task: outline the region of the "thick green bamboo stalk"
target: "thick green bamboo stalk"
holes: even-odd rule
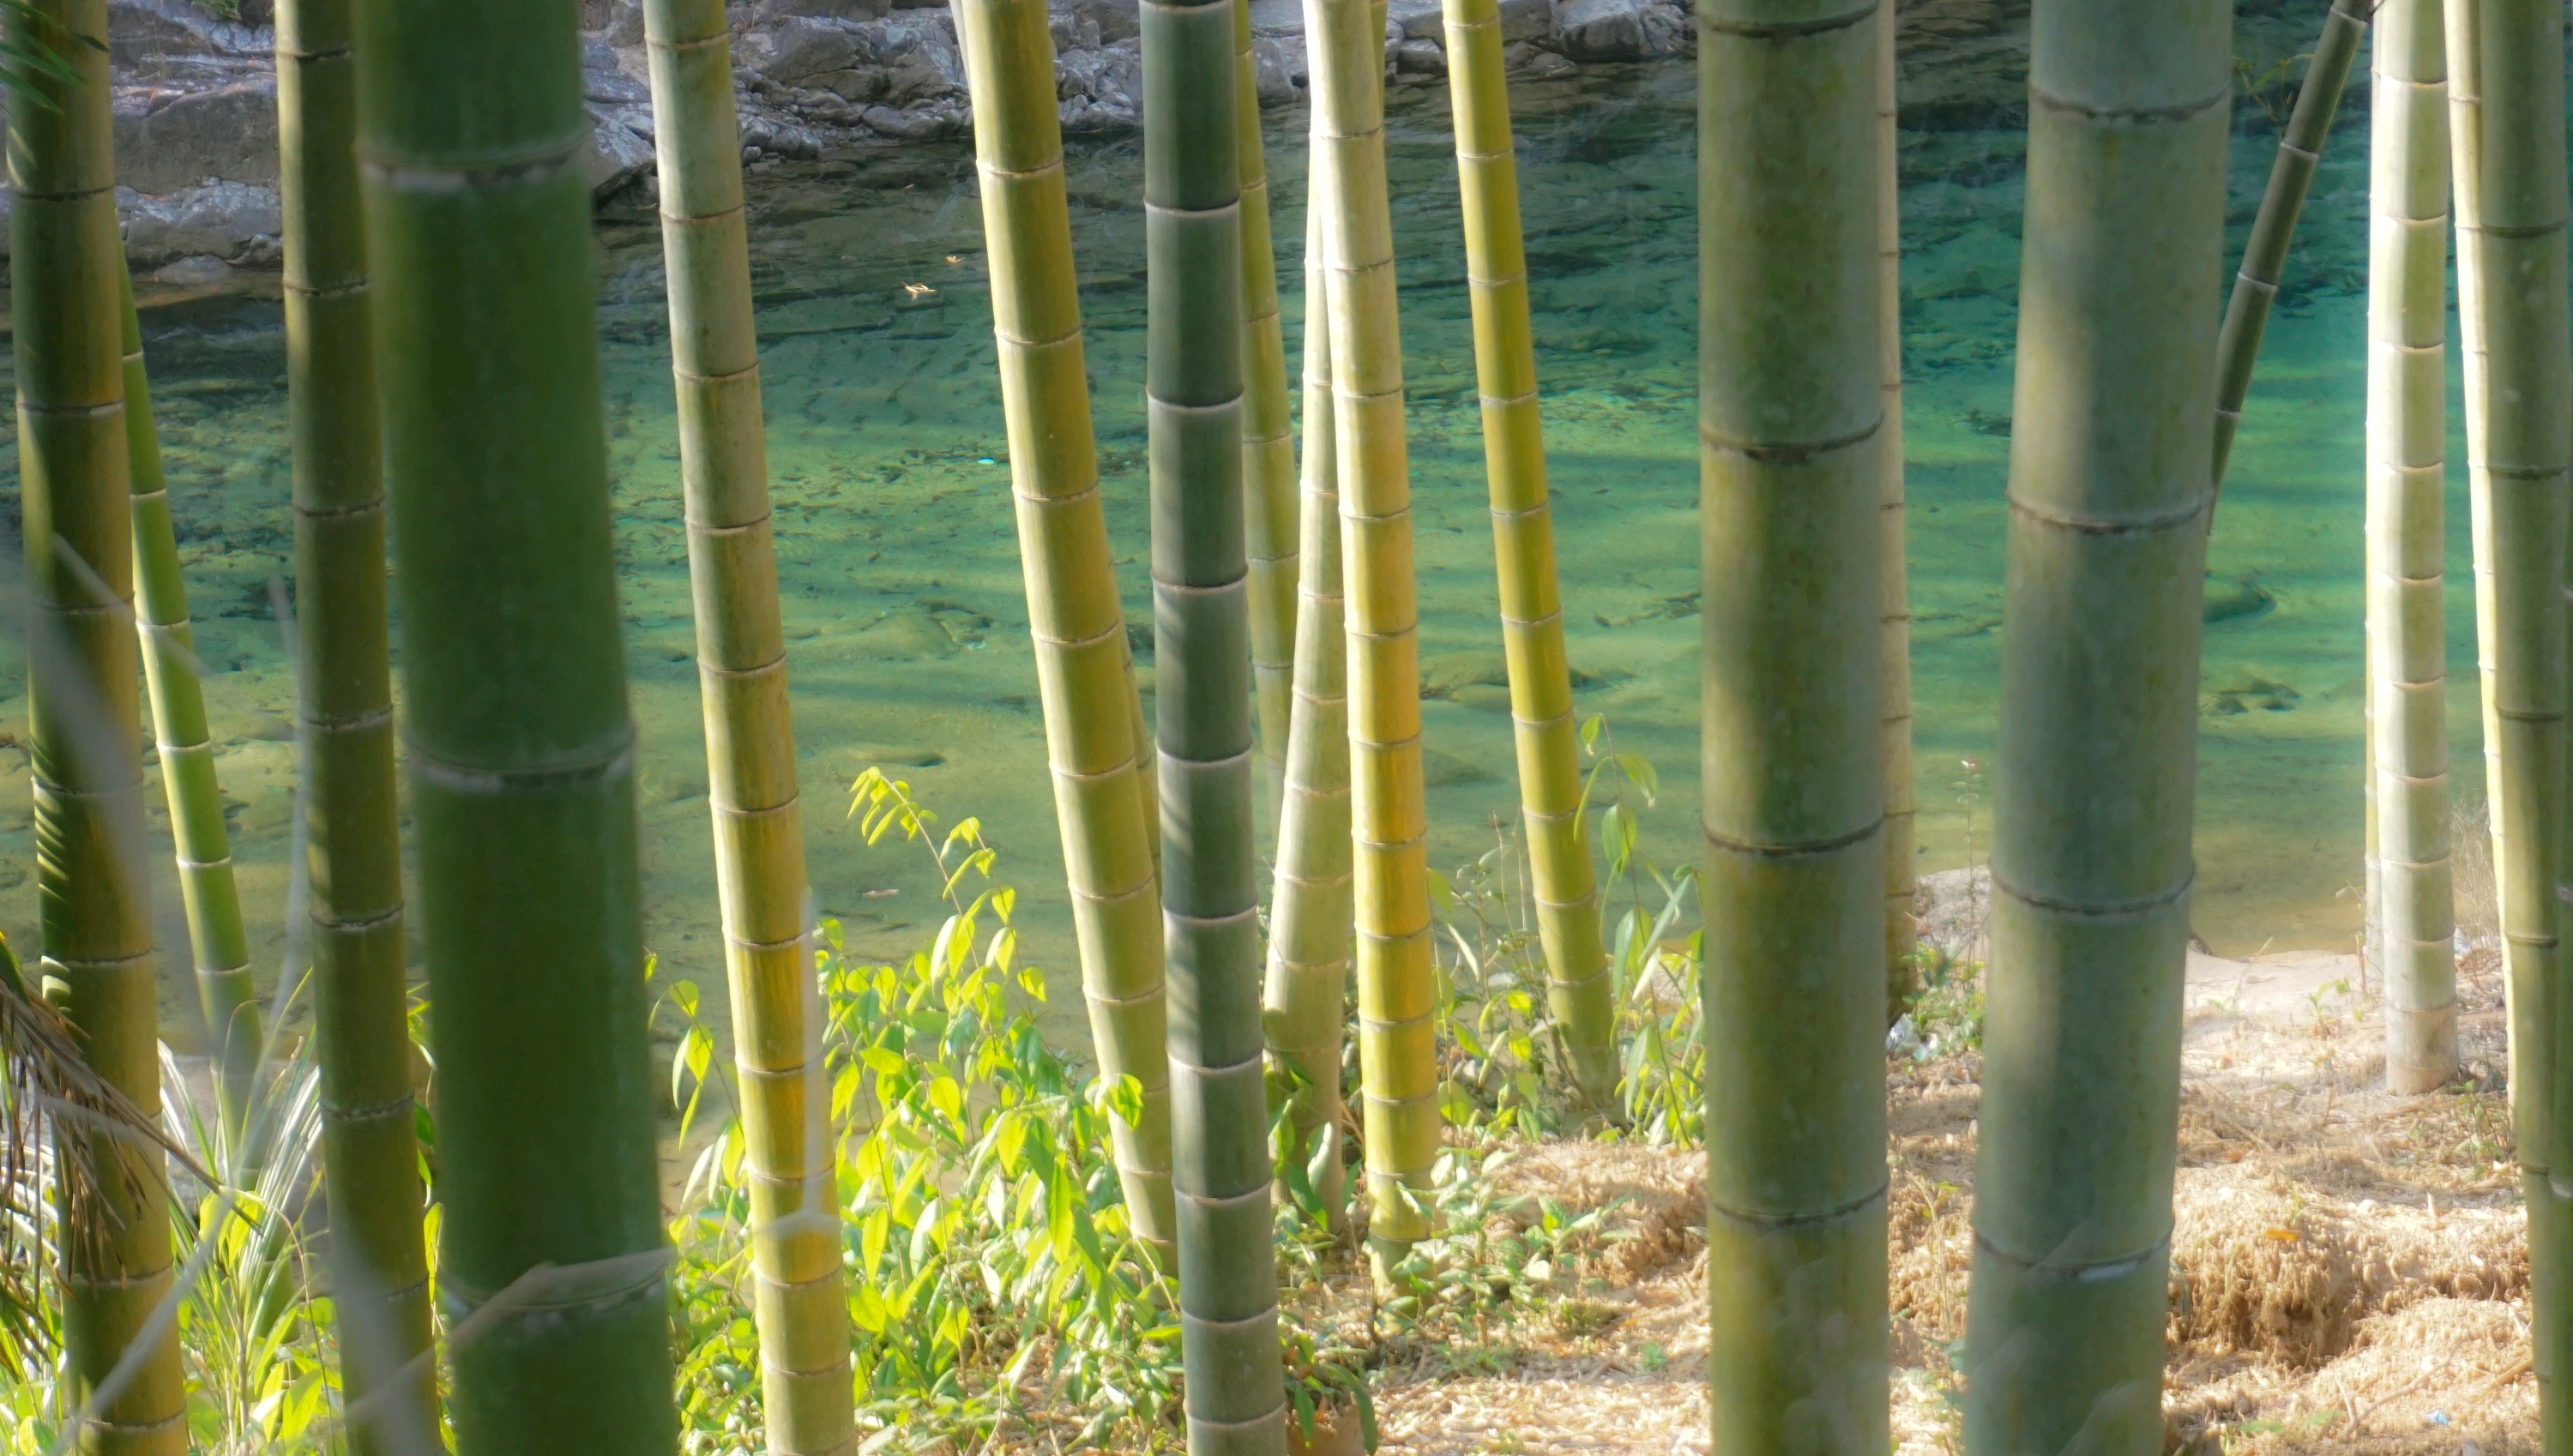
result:
[[[689,549],[716,866],[751,1204],[751,1254],[768,1449],[776,1456],[823,1456],[855,1448],[850,1319],[843,1276],[835,1165],[822,1068],[784,632],[777,586],[729,34],[722,0],[647,0],[643,10],[652,91],[686,529]]]
[[[2162,1449],[2161,1379],[2186,940],[2203,557],[2214,494],[2210,451],[2230,81],[2230,4],[2223,0],[2039,0],[2036,20],[2013,452],[1983,1119],[1978,1148],[1966,1438],[1972,1456],[2080,1450],[2106,1456],[2153,1456]]]
[[[602,418],[577,15],[573,6],[505,0],[358,0],[357,33],[364,219],[372,268],[380,401],[404,632],[407,739],[439,1095],[441,1242],[437,1286],[447,1316],[455,1445],[472,1456],[581,1452],[666,1456],[677,1442],[639,917],[631,725],[622,662]]]
[[[1352,920],[1347,688],[1329,331],[1322,218],[1330,206],[1327,162],[1316,146],[1308,172],[1304,268],[1303,402],[1300,575],[1294,662],[1294,692],[1282,805],[1264,1010],[1271,1056],[1297,1075],[1289,1115],[1317,1197],[1335,1232],[1345,1220],[1345,1178],[1341,1155],[1341,1083]]]
[[[1366,0],[1315,0],[1308,25],[1316,150],[1327,155],[1333,205],[1323,220],[1347,649],[1352,792],[1353,890],[1370,1240],[1380,1274],[1433,1227],[1426,1192],[1440,1140],[1418,685],[1417,616],[1399,333],[1383,132],[1382,24]]]
[[[153,937],[146,858],[129,464],[119,324],[122,257],[115,203],[105,0],[30,0],[0,12],[13,53],[45,50],[69,64],[68,78],[17,62],[7,93],[13,326],[22,516],[29,600],[29,708],[43,975],[64,983],[63,1007],[94,1070],[151,1115],[160,1108]],[[101,1456],[178,1456],[188,1450],[184,1382],[175,1322],[121,1363],[172,1285],[165,1163],[160,1151],[101,1137],[88,1175],[58,1179],[65,1236],[60,1242],[65,1392],[78,1403],[78,1447]]]
[[[2333,0],[2278,146],[2274,162],[2223,317],[2219,340],[2219,380],[2213,441],[2213,475],[2220,486],[2257,358],[2261,339],[2297,223],[2366,26],[2372,0]]]
[[[404,901],[389,640],[386,522],[370,292],[356,150],[356,67],[351,0],[281,0],[276,12],[284,234],[284,285],[298,583],[299,712],[308,749],[309,855],[325,1173],[344,1397],[354,1411],[350,1443],[357,1456],[404,1456],[438,1449],[438,1414],[411,1064]]]
[[[1254,744],[1245,527],[1242,217],[1232,0],[1145,0],[1141,13],[1144,84],[1146,238],[1149,276],[1147,380],[1163,849],[1162,889],[1171,996],[1170,1043],[1179,1276],[1191,1456],[1284,1455],[1286,1414],[1272,1222],[1253,797]]]
[[[1547,962],[1549,1011],[1569,1058],[1571,1081],[1596,1108],[1614,1107],[1619,1070],[1614,982],[1601,935],[1601,904],[1581,815],[1582,778],[1555,560],[1529,315],[1528,287],[1497,0],[1444,0],[1443,15],[1491,515],[1498,570],[1499,608],[1511,695],[1521,803],[1539,931]]]
[[[1889,1449],[1884,1055],[1885,962],[1881,676],[1882,433],[1877,0],[1700,0],[1699,152],[1704,880],[1709,1253],[1715,1450],[1874,1454]]]
[[[1250,638],[1258,716],[1259,754],[1273,802],[1283,811],[1290,732],[1299,581],[1298,492],[1263,134],[1249,0],[1232,0],[1241,209],[1244,383],[1243,439],[1246,533],[1250,575]]]
[[[145,359],[131,282],[120,261],[119,279],[136,599],[144,671],[203,1015],[208,1025],[222,1125],[231,1139],[241,1136],[256,1092],[262,1043],[261,1020],[193,642],[193,632],[153,413]]]
[[[2573,484],[2573,320],[2568,319],[2564,8],[2548,0],[2480,0],[2475,18],[2481,163],[2471,182],[2479,206],[2481,342],[2486,351],[2482,473],[2488,483],[2498,618],[2504,824],[2534,824],[2527,839],[2514,835],[2508,894],[2531,898],[2526,984],[2510,966],[2514,1047],[2513,1090],[2530,1240],[2535,1363],[2545,1451],[2573,1451],[2573,1405],[2563,1384],[2573,1328],[2573,1158],[2563,1141],[2573,1125],[2573,1090],[2565,1079],[2573,1001],[2562,989],[2564,896],[2569,890],[2565,771],[2566,616],[2564,609],[2568,484]],[[2509,692],[2515,675],[2533,690],[2523,699]],[[2515,772],[2522,763],[2538,768],[2533,778]]]
[[[1243,193],[1233,78],[1233,0],[1145,0],[1143,7],[1143,197],[1150,298],[1145,393],[1153,471],[1153,637],[1161,728],[1161,907],[1171,963],[1171,1159],[1179,1202],[1179,1308],[1192,1456],[1286,1452],[1286,1396],[1277,1322],[1277,1265],[1269,1229],[1269,1088],[1261,1029],[1259,865],[1251,795],[1251,571],[1243,528]]]
[[[956,8],[975,110],[975,134],[1017,521],[1054,789],[1094,1046],[1105,1078],[1133,1077],[1144,1092],[1142,1120],[1113,1128],[1114,1149],[1133,1226],[1171,1263],[1176,1251],[1162,928],[1139,752],[1128,641],[1103,508],[1088,390],[1047,12],[1041,0],[965,0]]]
[[[2456,1071],[2452,895],[2445,711],[2444,540],[2445,442],[2445,286],[2449,189],[2443,29],[2430,0],[2386,0],[2377,11],[2372,104],[2367,516],[2371,948],[2385,986],[2388,1087],[2399,1094],[2434,1091]]]
[[[1885,816],[1885,917],[1889,1022],[1901,1016],[1917,986],[1917,795],[1914,764],[1903,405],[1903,363],[1896,8],[1889,2],[1879,6],[1877,70],[1879,346],[1882,422],[1879,434],[1880,530],[1880,714]]]

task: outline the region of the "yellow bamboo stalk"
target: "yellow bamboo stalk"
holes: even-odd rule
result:
[[[1418,686],[1417,617],[1399,334],[1382,115],[1382,26],[1368,0],[1306,0],[1316,143],[1328,156],[1333,204],[1324,221],[1348,666],[1356,964],[1371,1250],[1380,1276],[1433,1227],[1426,1192],[1440,1138]]]
[[[1249,617],[1262,775],[1281,814],[1290,735],[1299,576],[1298,494],[1267,172],[1249,0],[1233,0],[1243,279],[1244,409],[1242,442],[1249,580]]]
[[[1443,0],[1443,15],[1489,497],[1522,810],[1539,931],[1547,965],[1549,1012],[1564,1045],[1573,1084],[1595,1108],[1613,1107],[1618,1080],[1614,983],[1602,939],[1600,896],[1584,831],[1576,715],[1565,650],[1529,315],[1528,285],[1497,0]]]

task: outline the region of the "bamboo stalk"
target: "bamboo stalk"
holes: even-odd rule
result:
[[[1356,967],[1371,1251],[1379,1277],[1388,1276],[1406,1248],[1433,1229],[1427,1190],[1440,1140],[1418,685],[1417,619],[1399,336],[1383,130],[1382,21],[1366,0],[1311,0],[1307,28],[1317,149],[1327,155],[1333,205],[1324,222],[1348,672]]]
[[[1977,1168],[1965,1448],[1976,1456],[2068,1449],[2146,1456],[2161,1450],[2163,1337],[2176,1131],[2204,550],[2214,491],[2211,444],[2230,75],[2230,5],[2223,0],[2038,0],[2012,465],[1984,1103]]]
[[[813,963],[784,633],[777,585],[728,25],[722,0],[646,0],[643,13],[651,78],[680,449],[715,849],[751,1209],[751,1257],[768,1448],[776,1456],[823,1456],[855,1448],[851,1341]]]
[[[1299,503],[1255,54],[1249,0],[1232,0],[1241,206],[1244,378],[1243,437],[1246,535],[1250,574],[1249,628],[1257,709],[1259,754],[1273,805],[1283,814],[1290,735],[1299,581]]]
[[[1879,1453],[1890,1447],[1883,1019],[1886,994],[1881,590],[1883,413],[1877,0],[1704,0],[1699,10],[1700,437],[1703,568],[1703,791],[1709,1257],[1715,1450]]]
[[[256,1093],[262,1048],[261,1020],[197,663],[190,615],[153,412],[145,358],[131,284],[120,259],[119,292],[136,599],[144,671],[202,1010],[210,1034],[209,1054],[216,1072],[220,1121],[227,1138],[238,1145]]]
[[[2213,451],[2213,476],[2221,486],[2265,327],[2296,226],[2372,8],[2381,0],[2333,0],[2284,130],[2223,319],[2218,341],[2219,368]]]
[[[587,143],[575,8],[500,0],[358,0],[357,46],[364,220],[373,279],[379,394],[403,623],[406,730],[439,1094],[441,1245],[436,1281],[450,1341],[450,1411],[457,1450],[477,1455],[667,1456],[677,1439],[640,927],[633,786],[634,738],[623,671],[597,348],[590,202],[579,164]]]
[[[1903,1015],[1919,981],[1916,901],[1918,888],[1917,809],[1913,739],[1903,399],[1904,344],[1902,310],[1896,7],[1883,2],[1877,16],[1878,259],[1882,419],[1880,430],[1880,714],[1885,816],[1885,918],[1890,1022]]]
[[[2386,991],[2388,1089],[2401,1094],[2434,1091],[2456,1073],[2453,930],[2445,705],[2444,552],[2445,426],[2445,281],[2449,190],[2443,31],[2427,0],[2386,0],[2377,13],[2371,122],[2371,212],[2368,472],[2368,626],[2371,948]]]
[[[1294,691],[1282,804],[1264,1010],[1272,1058],[1297,1075],[1289,1105],[1290,1122],[1314,1190],[1335,1233],[1345,1222],[1346,1194],[1341,1149],[1341,1083],[1352,922],[1347,690],[1329,330],[1322,218],[1331,206],[1326,155],[1314,146],[1308,174],[1304,267],[1303,403],[1300,576],[1294,660]]]
[[[1103,510],[1088,391],[1047,10],[1040,0],[963,0],[957,11],[975,111],[977,153],[1019,537],[1055,795],[1093,1040],[1104,1079],[1133,1077],[1143,1092],[1143,1118],[1113,1127],[1114,1149],[1132,1225],[1175,1267],[1170,1105],[1162,932],[1144,782],[1127,634]]]
[[[134,605],[133,509],[118,316],[122,253],[115,207],[106,0],[30,0],[0,10],[12,53],[49,52],[67,65],[69,77],[13,61],[6,155],[12,201],[10,261],[22,516],[29,600],[29,709],[43,976],[61,983],[60,1003],[92,1068],[150,1117],[161,1109]],[[173,1282],[166,1165],[160,1149],[99,1137],[88,1174],[56,1177],[62,1224],[56,1271],[64,1295],[62,1391],[77,1411],[66,1423],[82,1451],[103,1456],[179,1456],[188,1449],[183,1372],[175,1322],[130,1354]]]
[[[2488,494],[2497,614],[2496,670],[2503,746],[2499,817],[2512,846],[2504,892],[2505,933],[2522,964],[2510,967],[2514,1113],[2529,1221],[2536,1373],[2545,1450],[2573,1450],[2573,1415],[2563,1383],[2565,1340],[2573,1330],[2573,1223],[2565,1132],[2573,1126],[2565,1069],[2573,1003],[2561,990],[2563,896],[2573,885],[2566,867],[2565,739],[2568,481],[2573,481],[2573,326],[2567,306],[2564,8],[2548,0],[2480,0],[2475,17],[2480,167],[2468,176],[2478,204],[2480,342],[2485,350],[2481,476]]]
[[[1488,487],[1522,808],[1539,932],[1547,964],[1549,1014],[1559,1032],[1574,1086],[1596,1109],[1614,1108],[1620,1067],[1615,1035],[1616,991],[1601,933],[1601,900],[1584,831],[1576,712],[1564,642],[1530,325],[1528,288],[1497,0],[1442,0]]]
[[[1286,1411],[1273,1238],[1253,797],[1254,752],[1244,485],[1243,245],[1233,0],[1145,0],[1142,9],[1148,328],[1147,381],[1163,850],[1162,894],[1171,997],[1170,1046],[1179,1285],[1189,1448],[1193,1456],[1285,1455]]]
[[[311,899],[325,1171],[343,1390],[355,1456],[406,1456],[435,1450],[440,1439],[419,1153],[413,1092],[399,803],[389,641],[386,521],[369,282],[356,155],[356,64],[350,0],[281,0],[276,15],[284,231],[284,286],[298,586],[299,713],[308,750]]]

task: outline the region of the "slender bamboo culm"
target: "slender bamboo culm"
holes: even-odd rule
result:
[[[1148,313],[1147,377],[1164,914],[1171,1006],[1169,1026],[1179,1288],[1188,1440],[1191,1456],[1285,1456],[1286,1416],[1273,1233],[1254,807],[1254,745],[1244,484],[1243,274],[1234,0],[1144,0],[1141,10]]]
[[[1879,297],[1878,0],[1702,0],[1699,7],[1700,436],[1703,585],[1703,780],[1708,1253],[1715,1450],[1877,1454],[1890,1445],[1884,1015],[1887,994],[1882,737],[1882,316]]]
[[[623,669],[594,296],[596,280],[576,6],[505,0],[357,0],[359,145],[388,490],[403,630],[404,719],[438,1095],[440,1241],[436,1284],[449,1340],[450,1413],[457,1450],[480,1456],[668,1456],[678,1437],[648,1037],[633,785],[635,742]]]
[[[2190,850],[2203,568],[2209,512],[2233,11],[2227,0],[2038,0],[2012,454],[1983,1118],[1978,1146],[1965,1440],[1971,1456],[2074,1449],[2146,1456],[2161,1450],[2165,1300],[2177,1131],[2182,985],[2193,869]]]
[[[1335,1231],[1345,1222],[1341,1082],[1351,941],[1351,857],[1346,665],[1329,334],[1322,219],[1330,204],[1326,156],[1317,146],[1308,169],[1304,281],[1300,577],[1294,660],[1294,690],[1280,824],[1264,1012],[1272,1058],[1291,1073],[1290,1120],[1311,1187]]]
[[[1388,1278],[1409,1245],[1432,1232],[1428,1187],[1441,1136],[1434,1044],[1434,988],[1421,762],[1417,618],[1399,330],[1384,146],[1382,21],[1368,0],[1316,0],[1308,29],[1315,139],[1331,178],[1324,241],[1343,575],[1351,769],[1355,951],[1371,1254],[1379,1278]]]
[[[1104,1079],[1133,1078],[1142,1093],[1142,1117],[1113,1125],[1112,1140],[1133,1228],[1176,1267],[1162,921],[1152,850],[1150,767],[1138,735],[1128,638],[1104,514],[1089,398],[1054,79],[1053,45],[1043,0],[961,0],[957,12],[975,112],[975,135],[1017,522],[1053,784],[1092,1035]]]
[[[1547,965],[1549,1012],[1568,1057],[1571,1083],[1595,1109],[1614,1107],[1619,1074],[1614,979],[1601,935],[1601,898],[1584,829],[1577,714],[1571,690],[1548,494],[1512,132],[1498,0],[1444,0],[1443,15],[1487,478],[1522,813],[1539,934]]]
[[[2443,29],[2432,0],[2385,0],[2376,12],[2371,140],[2367,464],[2368,772],[2372,808],[2369,941],[2386,996],[2387,1082],[2399,1094],[2433,1091],[2455,1074],[2456,1060],[2444,618],[2445,345],[2449,166]]]
[[[388,604],[387,533],[369,280],[356,149],[356,67],[351,0],[280,0],[276,10],[287,351],[298,588],[299,711],[308,752],[309,857],[323,1153],[342,1378],[355,1456],[411,1456],[439,1449],[436,1380],[414,1095]]]
[[[1917,812],[1910,651],[1906,471],[1903,417],[1904,350],[1902,306],[1896,6],[1887,2],[1879,6],[1877,70],[1879,342],[1882,421],[1879,432],[1880,528],[1880,711],[1885,821],[1885,919],[1889,1022],[1901,1016],[1918,984],[1917,861]]]
[[[813,959],[784,632],[777,582],[729,30],[722,0],[645,0],[643,14],[651,79],[686,531],[691,572],[716,867],[750,1198],[752,1262],[768,1450],[775,1456],[826,1456],[855,1448],[851,1340]]]
[[[220,1121],[228,1143],[237,1151],[258,1086],[263,1039],[260,1014],[194,645],[193,631],[155,423],[139,322],[131,282],[118,260],[136,599],[144,672],[202,1011],[216,1075]]]
[[[2277,148],[2273,164],[2222,319],[2218,345],[2218,390],[2213,438],[2213,478],[2221,486],[2262,339],[2300,214],[2366,28],[2368,14],[2381,0],[2333,0]]]
[[[2547,0],[2480,0],[2473,8],[2479,166],[2456,180],[2477,199],[2479,341],[2484,351],[2480,468],[2470,469],[2486,495],[2496,601],[2495,673],[2503,748],[2496,816],[2510,845],[2503,883],[2506,981],[2513,1046],[2511,1084],[2528,1226],[2534,1353],[2545,1451],[2573,1451],[2573,1395],[2565,1386],[2566,1339],[2573,1326],[2573,1163],[2565,1141],[2573,1126],[2566,1033],[2573,1030],[2573,998],[2562,991],[2564,895],[2569,892],[2566,799],[2567,620],[2564,591],[2573,471],[2573,322],[2568,319],[2564,8]]]
[[[6,156],[12,201],[10,266],[22,515],[28,597],[29,706],[43,978],[62,982],[61,1003],[91,1067],[151,1117],[161,1108],[135,618],[132,510],[119,307],[122,252],[115,201],[106,0],[29,0],[0,10],[11,55],[51,54],[69,75],[11,59]],[[54,1271],[63,1292],[62,1381],[72,1442],[98,1456],[180,1456],[189,1449],[184,1374],[175,1321],[138,1347],[151,1315],[172,1289],[172,1242],[164,1155],[155,1147],[98,1137],[88,1173],[55,1176],[63,1233]]]
[[[1291,714],[1299,584],[1299,499],[1286,370],[1250,0],[1232,0],[1235,50],[1236,142],[1240,153],[1244,379],[1243,435],[1246,538],[1250,573],[1249,625],[1258,722],[1259,755],[1272,802],[1283,815]]]

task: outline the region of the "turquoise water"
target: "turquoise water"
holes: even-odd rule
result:
[[[896,951],[937,914],[921,853],[865,848],[843,815],[847,780],[882,762],[948,815],[978,814],[1025,895],[1021,921],[1042,960],[1066,968],[1071,954],[1012,526],[970,155],[961,144],[914,144],[886,157],[780,165],[753,177],[755,258],[779,543],[816,897],[865,947]],[[1693,69],[1601,67],[1519,92],[1522,178],[1571,654],[1588,683],[1579,699],[1664,775],[1646,846],[1665,862],[1692,854],[1696,769]],[[2219,950],[2349,944],[2359,863],[2361,411],[2365,177],[2363,124],[2345,124],[2326,157],[2268,342],[2211,551],[2211,575],[2260,609],[2208,631],[2199,796],[2197,929]],[[2008,131],[1947,131],[1904,137],[1907,404],[1923,868],[1966,864],[1990,844],[1984,778],[1997,686],[2021,137]],[[145,322],[173,487],[249,907],[269,965],[281,955],[292,800],[291,679],[268,608],[270,579],[290,573],[282,335],[273,294],[151,298]],[[666,965],[713,987],[721,978],[655,226],[627,217],[602,227],[603,347],[634,704],[641,729],[648,942]],[[1404,84],[1389,99],[1426,655],[1470,682],[1499,650],[1444,90]],[[1070,171],[1102,456],[1130,617],[1146,621],[1140,149],[1133,141],[1076,149]],[[1424,704],[1438,863],[1469,859],[1515,811],[1507,715],[1498,691],[1471,685]],[[2461,793],[2480,790],[2462,488],[2451,512],[2452,732]],[[1299,332],[1303,113],[1268,115],[1290,357]],[[0,790],[0,928],[31,934],[35,907],[23,752]],[[2236,136],[2231,242],[2246,228],[2274,145],[2266,127]],[[0,724],[24,722],[23,661],[0,663]],[[186,944],[165,875],[163,945]]]

